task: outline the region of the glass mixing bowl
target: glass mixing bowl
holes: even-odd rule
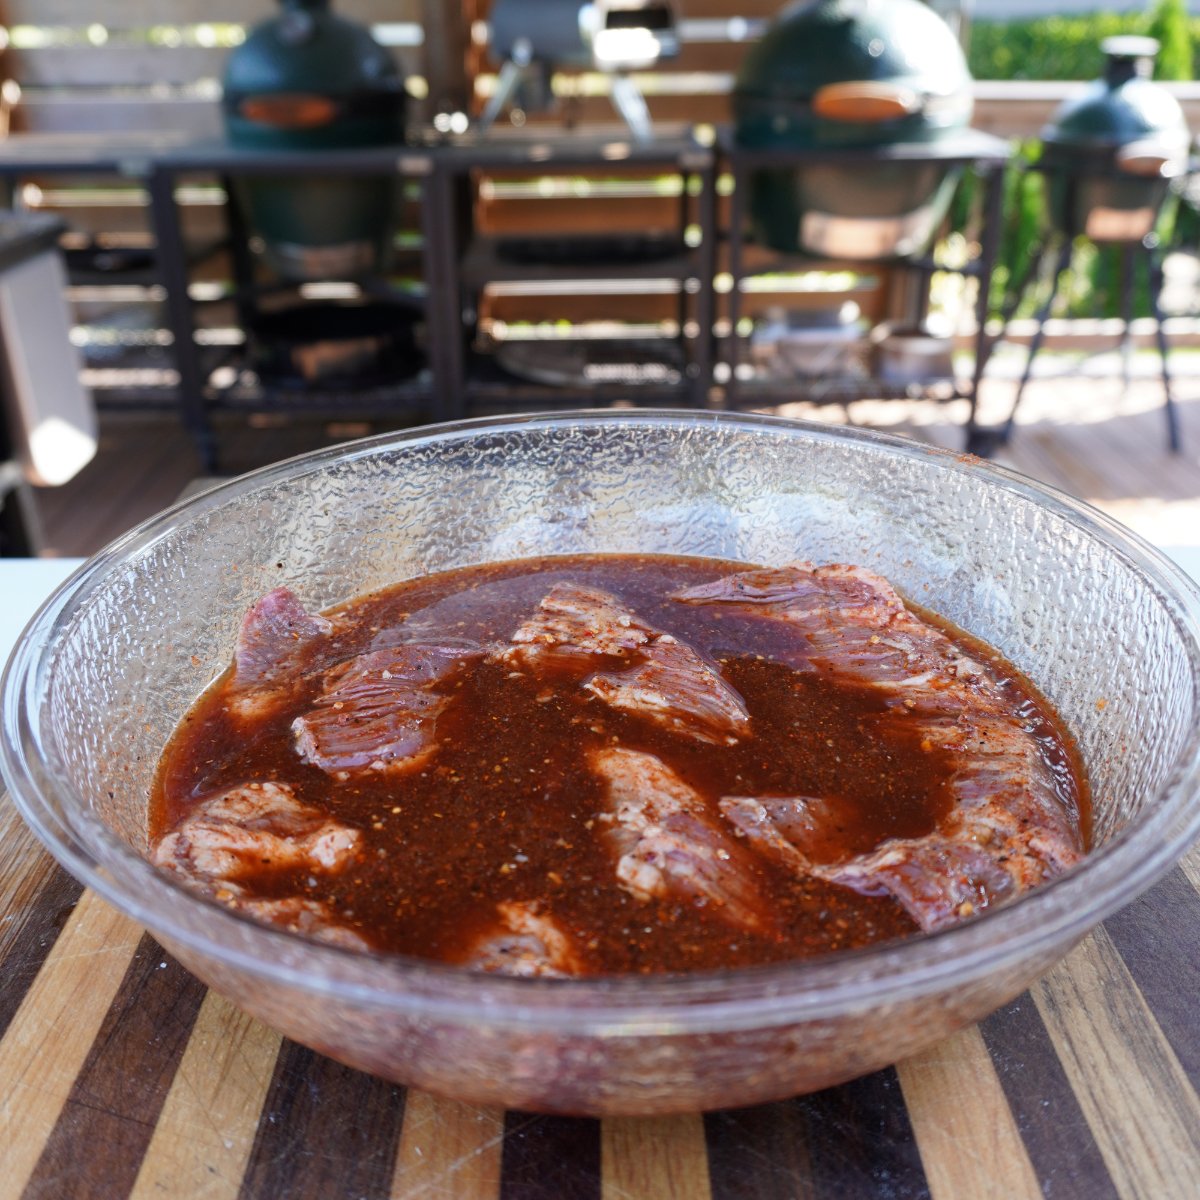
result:
[[[352,1065],[396,1081],[477,1102],[576,1114],[659,1113],[755,1103],[832,1085],[912,1054],[1014,997],[1105,916],[1146,888],[1178,858],[1200,827],[1200,591],[1161,555],[1096,511],[992,464],[885,436],[756,416],[690,412],[601,411],[473,421],[385,436],[294,459],[222,485],[143,524],[82,567],[42,608],[14,653],[3,683],[3,769],[16,803],[41,840],[70,871],[146,927],[204,982],[290,1037]],[[241,616],[255,598],[284,582],[317,609],[417,573],[547,552],[680,552],[777,565],[797,558],[858,563],[885,574],[909,595],[997,647],[1042,688],[1078,741],[1094,793],[1095,847],[1075,871],[1014,903],[936,935],[796,965],[679,977],[566,980],[500,978],[412,960],[350,952],[256,924],[186,891],[145,862],[147,793],[161,748],[190,703],[229,661]]]

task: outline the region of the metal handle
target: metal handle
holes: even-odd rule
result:
[[[242,97],[237,105],[237,113],[251,121],[281,129],[308,129],[330,124],[339,115],[340,105],[336,99],[318,94],[300,93],[276,93]]]
[[[860,123],[878,123],[910,115],[921,107],[921,101],[917,92],[910,87],[892,83],[868,81],[847,81],[825,85],[813,95],[813,108],[816,114],[831,120]]]

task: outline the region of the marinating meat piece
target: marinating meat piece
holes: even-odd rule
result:
[[[754,858],[723,829],[701,797],[653,754],[613,747],[591,753],[589,763],[607,784],[608,809],[598,819],[605,827],[602,835],[617,855],[616,875],[623,888],[639,899],[686,897],[713,910],[725,923],[757,932],[770,926],[768,907],[755,882]]]
[[[159,865],[202,880],[233,881],[246,874],[261,875],[264,870],[306,869],[313,871],[338,871],[353,859],[360,842],[360,833],[297,801],[290,786],[273,782],[244,784],[202,800],[154,849],[153,861]]]
[[[151,861],[178,874],[194,889],[254,918],[337,945],[362,949],[369,945],[359,934],[343,925],[324,902],[301,896],[266,898],[252,896],[240,880],[261,879],[264,873],[302,869],[317,875],[337,874],[355,859],[361,843],[361,833],[296,800],[292,788],[285,784],[266,782],[241,785],[200,801],[192,812],[154,847]]]
[[[597,673],[584,683],[585,688],[613,708],[641,715],[664,726],[706,742],[731,745],[749,733],[750,719],[742,697],[690,646],[665,633],[657,635],[638,652],[639,660],[623,671]]]
[[[524,977],[568,977],[583,974],[583,965],[569,937],[552,917],[542,912],[538,905],[502,901],[496,905],[497,924],[471,945],[461,960],[462,965],[494,973]]]
[[[217,895],[226,906],[253,917],[262,922],[280,926],[292,932],[304,935],[329,944],[356,950],[372,949],[371,943],[356,931],[341,923],[329,907],[322,902],[304,897],[290,897],[274,899],[251,898],[227,889]]]
[[[244,719],[265,717],[279,707],[293,694],[303,653],[310,643],[332,633],[332,623],[322,616],[307,612],[296,596],[287,587],[278,587],[260,598],[247,612],[241,624],[235,653],[234,672],[229,684],[229,710]]]
[[[811,797],[723,797],[718,804],[719,811],[751,845],[770,854],[798,872],[810,872],[813,862],[828,857],[823,851],[831,841],[836,847],[840,806],[829,800]]]
[[[987,679],[985,667],[967,655],[940,631],[916,617],[888,581],[861,567],[837,564],[817,567],[805,562],[774,568],[761,568],[735,574],[679,593],[675,598],[686,603],[736,604],[770,619],[786,621],[796,629],[795,650],[796,661],[850,680],[893,692],[898,703],[914,700],[937,701],[949,690],[949,712],[973,679]]]
[[[610,594],[582,584],[561,582],[555,584],[540,602],[536,611],[516,629],[511,638],[511,644],[500,651],[498,657],[515,665],[536,667],[544,659],[569,662],[574,660],[586,671],[596,655],[623,657],[649,642],[655,632],[642,623]]]
[[[535,671],[547,663],[562,671],[573,668],[585,675],[582,686],[614,709],[640,716],[679,733],[716,744],[732,744],[750,733],[749,716],[742,698],[721,676],[716,667],[685,642],[645,624],[609,593],[573,583],[558,583],[544,597],[535,613],[513,634],[512,644],[497,655],[509,663]],[[617,658],[625,662],[596,672],[596,657]]]
[[[903,721],[923,749],[943,751],[953,762],[951,810],[926,838],[889,839],[873,852],[841,863],[825,862],[802,823],[781,821],[780,800],[729,798],[720,804],[725,815],[754,844],[802,870],[802,864],[780,848],[785,842],[817,876],[867,894],[891,894],[924,930],[937,929],[1054,877],[1078,862],[1083,852],[1077,812],[1026,721],[1013,707],[1002,679],[953,644],[942,632],[910,612],[888,582],[859,567],[794,565],[737,574],[681,593],[677,598],[690,603],[732,603],[758,609],[766,619],[787,621],[796,629],[795,656],[797,664],[876,689],[886,700],[884,720]]]
[[[436,719],[450,701],[449,696],[435,689],[452,677],[460,665],[482,652],[474,647],[406,643],[356,656],[326,673],[324,690],[311,711],[292,722],[297,750],[302,758],[339,779],[361,771],[408,772],[423,763],[436,749],[434,737]]]
[[[1014,896],[1022,890],[997,858],[985,848],[966,840],[936,833],[920,839],[891,839],[874,852],[816,870],[817,876],[866,895],[891,895],[925,932],[945,928]]]
[[[919,838],[886,840],[877,850],[839,862],[822,861],[821,856],[827,834],[818,815],[822,806],[800,798],[768,797],[764,798],[732,797],[721,800],[720,810],[752,847],[797,874],[848,887],[863,895],[892,896],[923,931],[939,930],[1017,893],[1014,879],[991,853],[968,837],[938,832]]]

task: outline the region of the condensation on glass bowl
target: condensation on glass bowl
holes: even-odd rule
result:
[[[825,1087],[911,1054],[1014,997],[1101,919],[1165,873],[1197,832],[1200,746],[1200,599],[1196,587],[1158,553],[1098,513],[993,465],[884,436],[750,415],[610,410],[466,422],[372,439],[277,465],[212,490],[144,524],[84,566],[41,610],[12,658],[4,683],[3,771],[24,817],[66,867],[146,926],[204,981],[289,1036],[351,1064],[399,1081],[471,1101],[571,1113],[655,1113],[747,1104]],[[932,937],[804,964],[690,977],[561,981],[508,979],[308,943],[189,895],[144,862],[146,794],[161,747],[191,702],[229,660],[242,612],[263,592],[285,582],[317,609],[421,572],[547,552],[693,553],[767,564],[799,559],[861,563],[1005,653],[1051,698],[1079,743],[1094,788],[1096,847],[1076,872],[1012,905]]]

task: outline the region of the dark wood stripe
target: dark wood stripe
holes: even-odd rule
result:
[[[1046,1198],[1088,1196],[1088,1200],[1106,1200],[1117,1195],[1100,1151],[1032,998],[1027,993],[982,1021],[979,1027],[1041,1189]]]
[[[785,1102],[705,1114],[705,1132],[713,1200],[771,1200],[783,1196],[808,1198],[812,1195],[810,1149],[804,1115],[796,1103]]]
[[[104,1200],[129,1193],[205,994],[205,987],[146,935],[142,939],[25,1190],[24,1200]]]
[[[832,1200],[918,1200],[930,1194],[896,1072],[889,1068],[837,1087],[782,1103],[707,1114],[705,1120],[713,1200],[773,1200],[779,1196],[827,1197]]]
[[[1200,1014],[1197,1010],[1197,999],[1200,995],[1200,896],[1178,866],[1154,887],[1105,922],[1105,927],[1194,1088],[1200,1089]]]
[[[48,868],[39,875],[40,885],[23,889],[9,910],[0,912],[0,1038],[4,1034],[82,893],[82,885],[47,858]]]
[[[540,1116],[511,1111],[506,1114],[501,1173],[500,1200],[599,1200],[601,1193],[601,1155],[600,1122],[592,1119]]]
[[[290,1200],[327,1200],[332,1196],[373,1197],[389,1195],[405,1104],[405,1089],[348,1067],[294,1042],[285,1041],[281,1047],[242,1183],[241,1196],[248,1198],[286,1197]]]
[[[15,969],[23,978],[31,965],[35,974],[64,921],[70,906],[82,891],[42,848],[0,782],[0,1012],[18,1006],[29,982],[21,986],[14,1006],[11,1001],[15,982],[10,976]],[[74,888],[74,899],[66,899],[68,888]]]

